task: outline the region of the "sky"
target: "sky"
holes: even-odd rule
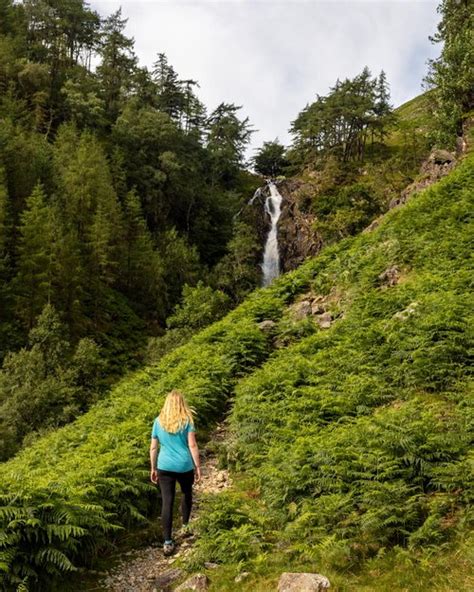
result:
[[[110,0],[91,0],[89,5],[104,17],[122,6],[122,15],[128,19],[126,34],[135,39],[135,51],[141,64],[151,67],[158,53],[164,52],[181,79],[196,79],[201,87],[196,91],[210,113],[221,101],[242,105],[241,116],[248,117],[255,131],[247,155],[251,156],[263,142],[276,139],[286,145],[291,143],[289,127],[300,111],[318,95],[325,95],[338,78],[354,77],[367,65],[374,76],[384,69],[390,86],[392,104],[396,107],[422,92],[422,81],[427,69],[427,60],[438,56],[441,48],[429,40],[438,23],[437,0]]]

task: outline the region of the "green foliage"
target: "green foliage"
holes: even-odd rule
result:
[[[212,184],[222,181],[227,188],[237,174],[239,167],[243,161],[244,152],[253,131],[250,126],[248,118],[241,120],[237,117],[237,112],[241,107],[233,104],[221,103],[209,116],[208,120],[207,145],[211,158],[211,176]]]
[[[178,302],[185,282],[194,286],[199,279],[208,280],[209,269],[223,257],[232,234],[233,217],[256,184],[254,176],[242,170],[243,154],[251,133],[248,119],[239,119],[237,106],[223,103],[209,116],[195,93],[197,81],[181,80],[165,55],[160,53],[151,71],[138,65],[133,40],[125,35],[126,20],[120,10],[103,19],[82,0],[47,2],[34,0],[19,4],[3,0],[0,5],[0,177],[0,314],[2,342],[0,358],[25,344],[29,330],[47,301],[54,305],[67,325],[73,344],[86,336],[101,343],[113,373],[139,361],[148,337],[162,334],[166,318]]]
[[[25,532],[19,523],[13,522],[10,517],[14,511],[20,515],[31,512],[32,503],[41,512],[41,500],[45,497],[50,499],[52,511],[59,512],[64,507],[71,508],[63,521],[53,518],[51,522],[66,523],[85,531],[83,535],[54,541],[54,547],[70,561],[81,564],[92,561],[95,554],[112,542],[111,531],[138,523],[157,506],[157,489],[147,482],[148,422],[152,422],[166,393],[173,387],[181,388],[197,412],[197,424],[202,427],[208,426],[222,415],[235,379],[260,364],[268,354],[267,340],[253,321],[264,303],[257,300],[237,323],[231,316],[194,336],[188,344],[175,350],[156,365],[141,371],[118,384],[107,398],[98,402],[93,409],[69,425],[43,436],[5,465],[0,486],[3,509],[1,521],[6,543],[0,553],[0,560],[6,565],[3,575],[5,588],[13,588],[17,577],[24,578],[27,589],[47,589],[50,576],[68,569],[68,565],[46,551],[50,546],[43,534],[43,521],[31,524],[31,529],[38,529],[38,533]],[[40,553],[44,568],[30,570],[30,555]],[[28,471],[29,480],[17,479],[24,470]]]
[[[274,514],[271,522],[254,534],[265,542],[265,530],[281,530],[280,543],[299,558],[311,562],[325,560],[340,569],[354,567],[387,547],[408,545],[413,549],[437,548],[452,537],[472,497],[472,482],[469,472],[469,441],[472,436],[469,370],[472,342],[472,308],[470,304],[469,236],[472,229],[468,212],[472,206],[473,161],[470,157],[452,176],[420,195],[402,209],[391,213],[377,230],[329,248],[295,272],[278,280],[282,286],[310,272],[312,292],[325,295],[334,291],[345,296],[338,305],[340,314],[329,331],[307,331],[295,322],[293,332],[298,341],[274,355],[266,364],[238,383],[231,418],[232,432],[228,454],[233,466],[258,481],[262,501]],[[394,264],[405,270],[395,287],[380,286],[379,273]],[[277,326],[280,341],[294,343],[289,319]],[[200,546],[213,556],[212,535],[204,533]],[[298,290],[308,288],[304,281]]]
[[[254,167],[257,172],[265,176],[272,177],[274,178],[282,174],[288,162],[285,156],[285,147],[278,142],[278,139],[271,142],[264,142],[263,146],[257,151],[257,154],[253,158]]]
[[[222,292],[205,285],[200,280],[195,287],[185,284],[183,288],[182,299],[180,303],[176,308],[172,316],[168,317],[167,322],[168,327],[173,328],[188,328],[196,330],[204,327],[224,316],[230,307],[230,298]]]
[[[316,213],[317,219],[313,226],[314,230],[320,235],[326,244],[357,233],[365,227],[382,211],[384,203],[383,196],[377,195],[377,189],[367,182],[360,182],[349,185],[345,185],[340,188],[334,188],[334,193],[327,195],[319,195],[313,202],[312,210]]]
[[[203,503],[198,524],[198,534],[204,536],[199,536],[194,550],[190,565],[191,568],[202,568],[205,562],[210,561],[218,563],[245,563],[250,557],[262,552],[269,545],[264,542],[263,534],[267,516],[262,514],[240,494],[223,492],[219,496],[209,497]]]
[[[31,328],[35,319],[48,301],[51,295],[54,260],[53,249],[53,224],[51,207],[46,202],[44,191],[41,187],[37,186],[27,201],[26,208],[21,217],[20,238],[18,248],[18,270],[14,282],[17,306],[17,313],[27,328]]]
[[[433,136],[438,145],[454,148],[456,137],[463,135],[463,127],[464,119],[473,113],[474,105],[474,11],[471,1],[443,0],[438,7],[441,18],[436,33],[430,40],[435,43],[443,43],[441,54],[437,59],[431,60],[429,72],[425,80],[433,89],[433,96],[435,104],[434,115],[436,126]]]
[[[229,294],[237,302],[242,301],[259,283],[261,279],[261,271],[258,267],[262,249],[255,230],[252,226],[242,221],[237,221],[234,226],[234,234],[227,246],[228,252],[216,266],[213,271],[213,279],[216,286]]]
[[[376,140],[383,142],[387,127],[392,117],[392,108],[389,102],[389,93],[385,73],[381,72],[379,77],[372,78],[369,70],[366,66],[363,71],[353,79],[338,80],[327,96],[319,96],[315,102],[305,107],[292,124],[291,132],[294,136],[293,150],[290,154],[293,161],[304,164],[322,155],[332,154],[342,161],[360,160],[364,158],[367,143],[370,138],[372,145]]]
[[[74,419],[97,400],[103,367],[98,346],[91,339],[85,338],[79,341],[74,352],[64,334],[64,327],[53,307],[48,304],[44,308],[35,325],[29,332],[29,347],[6,355],[0,375],[0,406],[1,412],[0,435],[1,442],[0,456],[3,461],[16,452],[24,439],[31,440],[40,432],[46,428],[57,427]]]

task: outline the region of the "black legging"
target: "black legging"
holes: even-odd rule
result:
[[[171,540],[172,525],[173,517],[173,506],[175,497],[176,481],[178,481],[182,490],[181,509],[183,524],[188,523],[192,506],[192,486],[194,482],[194,471],[192,470],[185,472],[175,472],[158,469],[158,481],[160,486],[162,497],[162,511],[161,515],[162,521],[164,540]]]

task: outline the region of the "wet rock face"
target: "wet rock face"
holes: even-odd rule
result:
[[[281,575],[278,585],[278,592],[324,592],[330,588],[330,582],[325,576],[313,573],[292,573],[286,572]]]
[[[271,226],[270,216],[265,212],[265,202],[270,193],[268,186],[264,185],[257,191],[257,195],[252,199],[250,204],[244,209],[243,214],[244,220],[251,224],[256,229],[259,240],[262,247],[262,256],[265,242]]]
[[[307,258],[316,255],[320,250],[322,246],[322,242],[312,228],[315,218],[311,213],[301,211],[300,206],[296,197],[296,193],[302,182],[295,180],[289,180],[278,183],[278,189],[283,198],[282,205],[282,211],[278,226],[278,238],[279,242],[281,267],[283,272],[289,271],[296,268]]]
[[[283,199],[281,205],[281,214],[278,224],[278,239],[281,273],[297,268],[306,258],[317,254],[321,248],[322,244],[316,233],[312,230],[312,225],[315,220],[314,215],[301,211],[297,196],[297,191],[301,184],[298,180],[275,181],[275,183]],[[270,217],[265,210],[265,202],[269,194],[268,186],[263,185],[243,213],[244,219],[256,229],[262,249],[262,254],[267,237],[271,227]]]

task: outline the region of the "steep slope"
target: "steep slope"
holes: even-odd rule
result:
[[[235,394],[232,424],[235,433],[232,454],[236,467],[257,480],[259,488],[247,514],[231,497],[217,513],[209,506],[195,563],[210,559],[227,562],[262,561],[276,544],[296,553],[312,560],[329,548],[344,570],[392,545],[438,545],[453,534],[463,519],[468,497],[467,469],[469,404],[467,371],[470,269],[469,255],[474,173],[472,154],[448,177],[389,214],[375,231],[342,241],[275,282],[269,289],[255,291],[240,307],[153,366],[122,381],[107,398],[75,422],[44,437],[2,467],[0,520],[2,545],[0,562],[5,590],[53,590],[60,575],[76,564],[89,563],[121,528],[132,528],[157,510],[157,491],[148,481],[149,427],[167,390],[181,387],[197,410],[199,427],[209,426],[224,413]],[[294,322],[287,307],[300,293],[321,296],[321,305],[334,319],[330,329],[324,331],[310,318]],[[274,333],[267,333],[258,324],[265,319],[277,322]],[[386,281],[385,270],[396,267],[396,281]]]
[[[295,563],[320,571],[322,566],[338,576],[385,554],[389,548],[407,548],[415,562],[425,552],[424,559],[466,534],[473,491],[471,442],[473,403],[469,366],[472,359],[472,208],[474,200],[474,159],[470,155],[454,173],[387,215],[377,230],[346,241],[326,250],[281,282],[309,273],[310,287],[276,330],[309,335],[275,354],[259,369],[238,383],[231,419],[234,435],[228,450],[232,464],[250,480],[224,504],[222,500],[210,501],[196,560],[208,559],[236,565],[243,560],[262,576],[265,556],[270,564],[280,552],[278,569],[293,571]],[[437,590],[458,590],[447,569],[437,583]],[[427,581],[414,568],[409,590],[426,590]],[[360,584],[349,586],[350,575],[339,579],[340,589],[361,590]],[[324,313],[333,320],[329,330],[318,329]],[[258,578],[241,587],[254,591]]]

